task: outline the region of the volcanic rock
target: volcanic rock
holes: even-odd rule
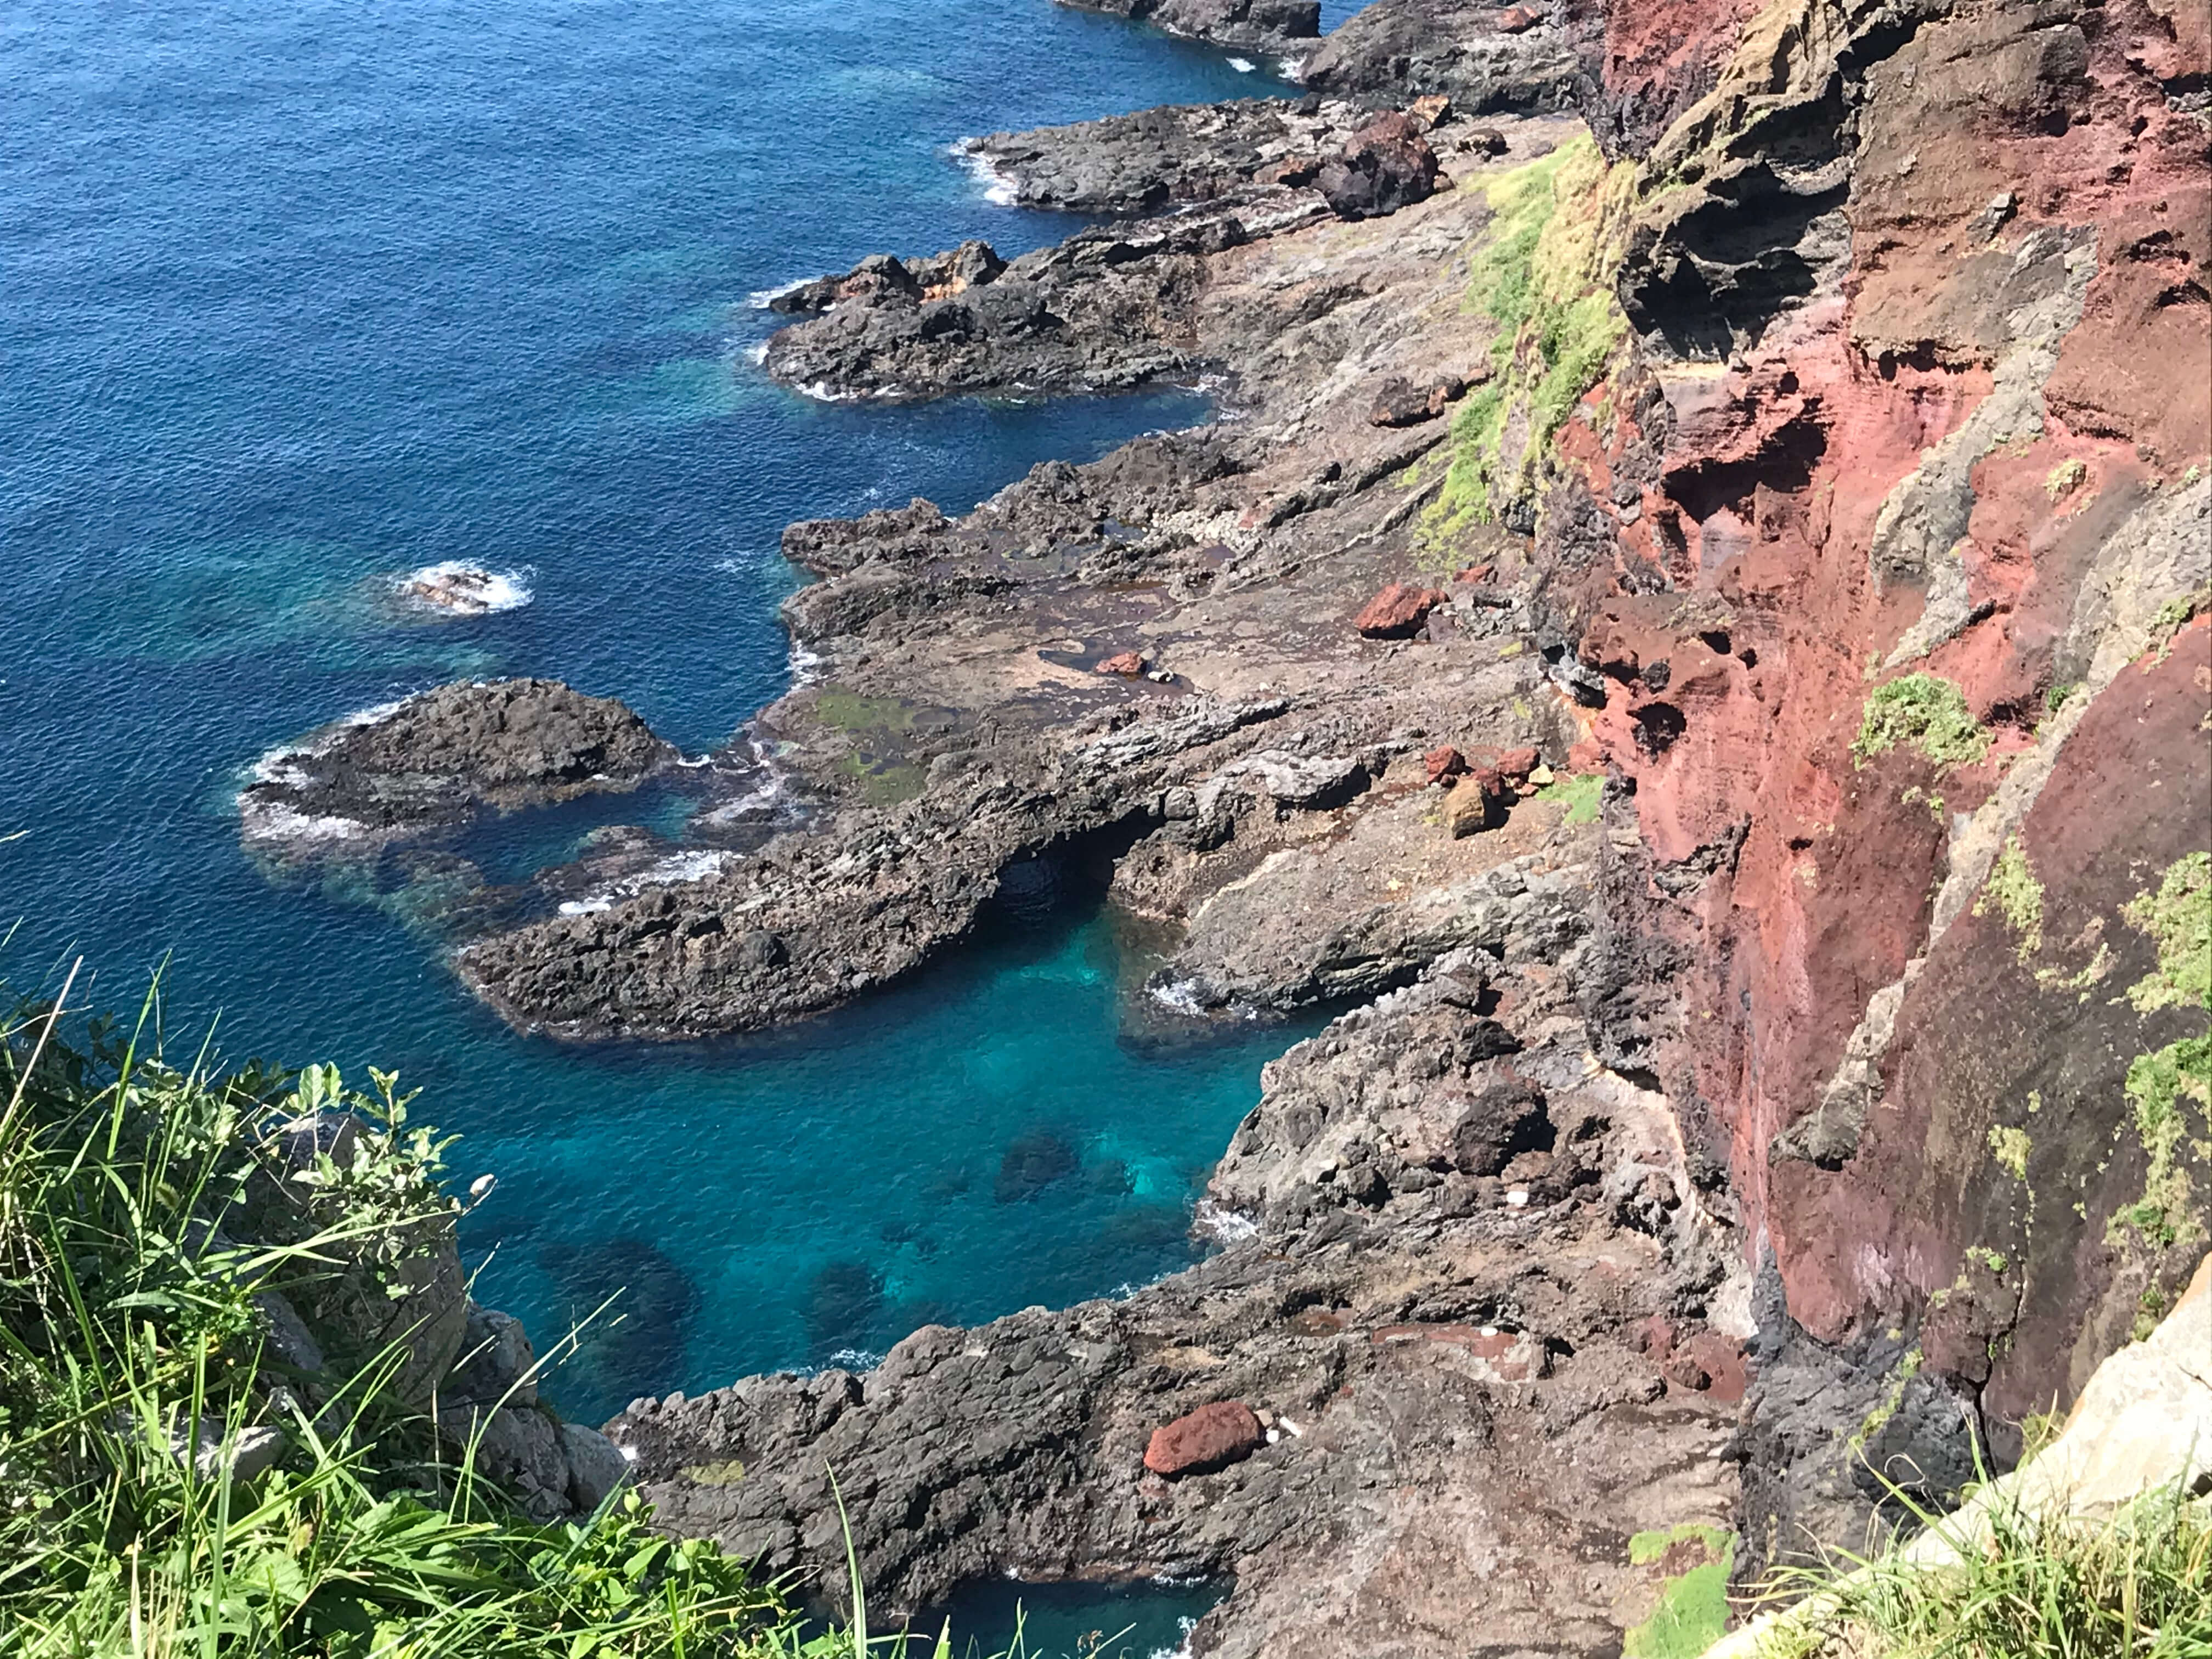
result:
[[[1449,601],[1449,595],[1437,590],[1422,588],[1403,583],[1393,583],[1372,598],[1354,619],[1354,629],[1364,637],[1381,639],[1407,639],[1419,631],[1432,609]]]
[[[1149,23],[1164,32],[1221,46],[1272,52],[1291,49],[1320,35],[1320,0],[1057,0],[1060,3]]]
[[[1583,66],[1577,41],[1559,27],[1531,25],[1515,30],[1500,27],[1503,15],[1486,0],[1374,0],[1339,26],[1300,66],[1299,79],[1309,88],[1329,95],[1403,100],[1422,95],[1445,94],[1462,114],[1530,113],[1572,108]]]
[[[554,804],[592,793],[633,789],[678,756],[618,700],[584,696],[556,681],[522,679],[458,683],[416,695],[391,707],[333,724],[262,760],[253,781],[239,794],[243,838],[268,847],[364,843],[461,823],[479,813]]]
[[[1379,116],[1356,131],[1340,155],[1322,165],[1314,182],[1332,210],[1347,218],[1370,218],[1390,214],[1433,194],[1439,174],[1436,154],[1422,136],[1419,125],[1405,113],[1395,112]]]
[[[1454,785],[1444,801],[1444,819],[1453,837],[1460,838],[1494,828],[1505,820],[1505,784],[1496,771],[1486,769],[1465,776]]]
[[[1241,1401],[1223,1401],[1203,1406],[1152,1431],[1143,1456],[1144,1468],[1167,1478],[1211,1473],[1245,1459],[1266,1443],[1265,1431],[1255,1414]]]

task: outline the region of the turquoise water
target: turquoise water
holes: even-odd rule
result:
[[[1201,415],[1188,393],[1089,403],[890,410],[811,404],[766,385],[748,359],[769,325],[750,295],[884,247],[925,251],[981,234],[1011,253],[1069,228],[989,204],[945,149],[963,133],[1269,88],[1218,54],[1036,0],[937,9],[869,0],[76,0],[0,10],[0,536],[8,592],[0,686],[0,836],[6,914],[21,917],[7,968],[20,986],[81,951],[97,970],[92,1000],[129,1006],[167,954],[172,1027],[197,1033],[217,1015],[223,1052],[392,1066],[425,1093],[417,1112],[461,1133],[458,1173],[501,1177],[464,1234],[486,1299],[522,1313],[542,1340],[621,1287],[629,1323],[554,1382],[565,1408],[592,1419],[639,1392],[711,1387],[749,1370],[875,1353],[922,1319],[973,1320],[1139,1283],[1188,1259],[1184,1228],[1198,1183],[1289,1033],[1254,1029],[1168,1047],[1124,1032],[1116,989],[1125,951],[1104,918],[1014,919],[914,985],[770,1041],[710,1048],[579,1052],[512,1036],[459,991],[428,939],[331,890],[269,883],[237,850],[230,797],[255,757],[323,720],[462,674],[544,673],[627,698],[687,749],[716,744],[785,684],[783,523],[927,495],[962,508],[1048,456],[1094,456],[1135,431]],[[514,572],[532,602],[473,622],[424,623],[394,610],[392,577],[451,557]],[[507,826],[512,860],[558,847],[569,826]]]

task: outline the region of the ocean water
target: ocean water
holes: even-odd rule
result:
[[[872,0],[79,0],[0,10],[0,544],[7,592],[0,679],[0,836],[8,979],[27,988],[81,952],[94,1004],[130,1007],[166,957],[168,1024],[191,1041],[215,1022],[222,1053],[398,1069],[427,1119],[459,1133],[455,1173],[501,1177],[463,1234],[484,1299],[524,1316],[542,1343],[622,1292],[550,1390],[571,1415],[593,1421],[638,1393],[708,1388],[756,1370],[864,1360],[924,1320],[972,1321],[1137,1285],[1185,1262],[1196,1190],[1290,1031],[1255,1027],[1181,1036],[1123,1017],[1140,948],[1102,915],[1006,915],[944,965],[846,1012],[744,1045],[581,1051],[512,1035],[459,989],[430,936],[333,888],[270,881],[237,848],[232,794],[258,755],[325,720],[460,675],[549,674],[629,701],[687,750],[717,744],[787,683],[775,605],[797,579],[776,551],[787,520],[928,496],[962,509],[1048,456],[1093,457],[1136,431],[1202,417],[1194,395],[898,410],[808,403],[766,384],[749,356],[770,327],[753,295],[882,248],[925,252],[981,234],[1010,252],[1066,234],[1070,223],[994,206],[946,150],[963,133],[1273,88],[1220,55],[1037,0],[923,9]],[[395,577],[453,559],[501,571],[506,608],[468,621],[428,621],[394,602]],[[514,858],[557,854],[575,825],[502,825]]]

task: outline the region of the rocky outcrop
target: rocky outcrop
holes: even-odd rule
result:
[[[1325,94],[1369,101],[1398,102],[1429,94],[1444,94],[1466,114],[1549,112],[1575,108],[1584,71],[1581,49],[1588,30],[1565,20],[1572,9],[1563,6],[1540,14],[1468,0],[1373,0],[1340,26],[1298,65],[1298,77],[1304,85]]]
[[[965,277],[943,276],[957,255],[908,266],[892,256],[874,256],[846,276],[794,291],[780,302],[788,311],[830,300],[820,316],[782,330],[769,341],[764,366],[776,380],[823,397],[913,400],[957,393],[1104,391],[1127,388],[1189,369],[1190,319],[1207,255],[1251,239],[1252,224],[1233,212],[1085,234],[1006,264],[978,258]]]
[[[534,1519],[549,1522],[594,1510],[628,1476],[627,1460],[596,1430],[565,1421],[538,1394],[540,1367],[520,1322],[471,1300],[454,1236],[457,1205],[410,1185],[394,1158],[388,1130],[339,1105],[322,1104],[254,1128],[242,1200],[222,1215],[218,1235],[232,1246],[313,1247],[280,1282],[255,1298],[271,1358],[294,1405],[314,1413],[353,1396],[365,1375],[388,1373],[387,1401],[413,1413],[453,1452],[472,1447],[475,1470]],[[283,1430],[249,1429],[229,1472],[241,1479],[281,1449]],[[338,1170],[390,1182],[394,1195],[365,1202],[332,1178]],[[311,1071],[297,1100],[332,1100],[336,1080]],[[374,1229],[362,1224],[384,1204],[403,1212]],[[271,1405],[282,1422],[293,1407]]]
[[[1176,212],[1079,234],[1006,263],[981,242],[919,261],[874,255],[848,273],[804,284],[776,297],[775,309],[806,318],[771,337],[763,364],[775,379],[818,397],[915,400],[961,393],[1110,391],[1163,379],[1189,380],[1247,354],[1254,343],[1211,328],[1203,292],[1222,253],[1329,217],[1379,218],[1428,198],[1440,185],[1439,154],[1488,159],[1491,146],[1470,128],[1436,127],[1431,115],[1364,115],[1340,103],[1314,112],[1280,101],[1182,109],[969,141],[969,151],[1011,182],[1018,198],[1038,205],[1117,213]]]
[[[2144,1340],[2107,1357],[2091,1376],[2057,1437],[2021,1468],[1978,1486],[1967,1501],[1883,1563],[1883,1570],[1938,1572],[2000,1547],[1997,1540],[2018,1528],[2075,1519],[2101,1522],[2142,1499],[2183,1501],[2212,1482],[2212,1381],[2205,1358],[2212,1352],[2212,1256],[2200,1264],[2179,1302]],[[1838,1595],[1824,1591],[1789,1609],[1765,1613],[1709,1650],[1705,1659],[1752,1659],[1778,1646],[1824,1656],[1845,1654],[1859,1644]]]
[[[815,674],[751,726],[784,793],[765,845],[689,847],[676,879],[600,889],[465,949],[460,971],[512,1021],[566,1036],[669,1036],[745,1029],[823,1009],[929,960],[1008,888],[1091,880],[1174,932],[1151,1000],[1179,1018],[1367,1000],[1276,1065],[1212,1182],[1221,1255],[1132,1298],[909,1337],[877,1373],[750,1379],[700,1400],[637,1403],[616,1425],[671,1522],[798,1569],[838,1559],[823,1461],[855,1492],[862,1561],[890,1601],[917,1606],[971,1575],[1236,1571],[1198,1651],[1427,1654],[1484,1627],[1534,1651],[1615,1651],[1649,1599],[1627,1534],[1732,1513],[1741,1571],[1817,1541],[1857,1543],[1888,1479],[1941,1504],[2176,1295],[2205,1235],[2201,922],[2212,816],[2212,506],[2203,32],[2193,15],[2142,0],[1893,6],[1818,0],[1617,14],[1376,2],[1307,66],[1334,100],[1581,102],[1604,145],[1557,154],[1567,121],[1502,119],[1505,156],[1434,105],[1383,119],[1373,173],[1298,152],[1335,106],[1261,104],[987,140],[978,150],[1033,200],[1147,215],[1006,264],[978,244],[916,263],[879,258],[795,294],[770,370],[839,396],[1109,386],[1219,369],[1233,420],[1033,474],[959,519],[928,505],[792,528],[786,550],[819,577],[785,609]],[[1263,1431],[1242,1462],[1144,1473],[1153,1435],[1195,1411],[1236,1402]],[[1450,187],[1358,217],[1413,137]]]
[[[1236,1571],[1236,1593],[1194,1633],[1193,1651],[1246,1658],[1296,1648],[1322,1659],[1405,1659],[1474,1641],[1543,1651],[1602,1651],[1650,1607],[1659,1576],[1631,1562],[1629,1534],[1724,1519],[1734,1499],[1729,1395],[1669,1380],[1637,1344],[1642,1323],[1657,1316],[1731,1351],[1725,1259],[1678,1158],[1663,1101],[1584,1065],[1571,990],[1580,945],[1537,927],[1499,957],[1478,951],[1404,995],[1345,1021],[1268,1069],[1263,1101],[1239,1135],[1243,1170],[1280,1169],[1282,1194],[1252,1212],[1248,1237],[1200,1267],[1123,1300],[1024,1313],[964,1332],[931,1328],[906,1339],[874,1372],[752,1378],[702,1397],[639,1401],[608,1426],[665,1521],[835,1591],[842,1546],[823,1469],[837,1471],[872,1601],[912,1607],[969,1577]],[[1417,1077],[1439,1098],[1478,1099],[1514,1076],[1548,1091],[1510,1133],[1549,1144],[1507,1160],[1515,1185],[1459,1168],[1451,1139],[1419,1127]],[[1437,1045],[1437,1010],[1470,1003],[1494,997],[1500,1042]],[[1404,1076],[1402,1093],[1346,1094],[1343,1082],[1379,1069]],[[1403,1564],[1385,1573],[1344,1574],[1345,1552]],[[1565,872],[1596,838],[1586,829],[1558,848]],[[1225,1176],[1216,1197],[1236,1204],[1258,1183]]]
[[[1291,50],[1320,35],[1320,0],[1057,0],[1060,3],[1149,23],[1166,33],[1220,46],[1267,52]]]
[[[1062,126],[993,134],[963,142],[963,151],[990,173],[1020,205],[1119,216],[1153,214],[1196,204],[1223,204],[1261,200],[1314,182],[1325,166],[1358,146],[1358,134],[1376,118],[1376,112],[1352,102],[1312,96],[1301,100],[1255,99],[1212,105],[1169,106]],[[1454,155],[1474,142],[1472,128],[1450,131],[1452,113],[1448,106],[1410,117],[1424,141]]]
[[[239,798],[245,840],[280,851],[330,842],[358,843],[454,826],[482,813],[554,804],[590,793],[629,790],[677,757],[633,711],[617,700],[587,696],[553,680],[522,679],[452,684],[325,726],[297,745],[265,757]]]
[[[1198,327],[1238,354],[1253,401],[1279,394],[1314,422],[1310,443],[1291,450],[1229,428],[1143,440],[1089,467],[1048,465],[957,521],[925,502],[851,521],[793,526],[786,552],[823,578],[786,605],[791,631],[819,660],[817,679],[764,714],[749,737],[775,752],[793,811],[763,846],[702,848],[681,872],[567,900],[560,914],[468,943],[456,959],[465,976],[515,1023],[562,1035],[670,1036],[756,1028],[828,1007],[910,970],[968,930],[1009,879],[1073,878],[1121,854],[1116,883],[1137,908],[1181,918],[1276,850],[1332,832],[1339,814],[1436,737],[1565,747],[1534,704],[1516,714],[1508,688],[1540,683],[1532,659],[1497,653],[1504,614],[1463,584],[1430,600],[1416,647],[1380,648],[1349,626],[1359,605],[1406,568],[1399,551],[1409,504],[1392,483],[1443,434],[1376,429],[1364,421],[1366,376],[1316,388],[1314,367],[1346,361],[1339,305],[1358,305],[1375,319],[1374,370],[1395,365],[1397,334],[1379,319],[1457,307],[1456,282],[1425,257],[1401,255],[1376,230],[1376,260],[1358,283],[1283,282],[1306,260],[1305,243],[1282,231],[1216,257]],[[1277,1003],[1398,981],[1443,945],[1426,922],[1377,969],[1328,967],[1331,952],[1294,936],[1328,934],[1339,918],[1319,910],[1271,931],[1261,953],[1301,967],[1298,988],[1274,988],[1268,968],[1231,972],[1236,1000]],[[1378,799],[1376,843],[1413,832],[1395,787]],[[1480,201],[1437,198],[1438,233],[1481,219]],[[1141,674],[1091,672],[1135,652]],[[1541,128],[1519,131],[1524,149],[1547,141]]]

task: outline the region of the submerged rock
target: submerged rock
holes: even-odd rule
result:
[[[1075,1175],[1080,1164],[1075,1148],[1064,1138],[1052,1131],[1038,1130],[1023,1134],[1008,1146],[1001,1159],[994,1186],[994,1200],[1001,1204],[1022,1201],[1036,1196],[1047,1188]]]
[[[650,1243],[634,1238],[617,1238],[580,1246],[556,1243],[540,1251],[540,1262],[558,1282],[566,1316],[581,1331],[576,1351],[548,1385],[556,1393],[619,1401],[664,1388],[683,1376],[690,1322],[700,1304],[698,1289],[682,1267]]]

